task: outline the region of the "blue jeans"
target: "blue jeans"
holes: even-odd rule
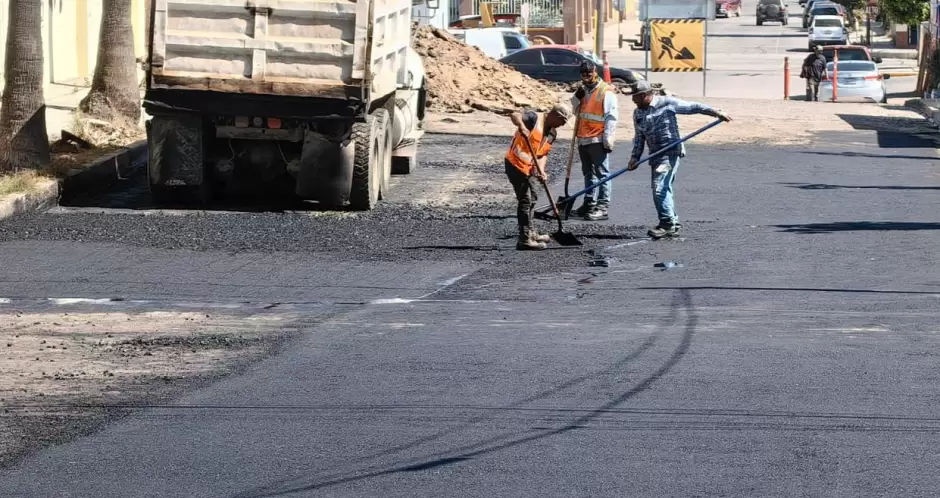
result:
[[[652,180],[651,185],[653,194],[654,204],[660,221],[660,225],[673,225],[679,223],[678,215],[675,213],[673,186],[679,165],[680,161],[678,154],[668,154],[657,166],[651,166],[652,176]],[[664,168],[668,170],[657,172],[657,168]]]
[[[585,182],[585,188],[596,183],[596,182],[610,173],[608,153],[600,142],[578,146],[578,150]],[[608,208],[611,191],[611,182],[607,182],[589,191],[585,194],[584,203],[590,205],[594,204],[601,208]]]

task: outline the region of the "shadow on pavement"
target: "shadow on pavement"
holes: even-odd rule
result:
[[[700,291],[713,291],[717,290],[726,291],[735,291],[786,292],[821,292],[842,293],[887,294],[928,295],[935,295],[939,292],[919,291],[887,290],[867,289],[813,288],[764,287],[712,286],[685,286],[679,287],[661,286],[649,286],[647,287],[637,287],[636,290],[677,290]]]
[[[480,442],[428,455],[422,458],[414,458],[409,461],[346,471],[342,474],[320,478],[301,478],[291,481],[283,481],[238,494],[239,498],[255,498],[284,496],[299,493],[306,493],[330,487],[403,472],[412,472],[431,469],[449,465],[582,428],[588,423],[622,404],[650,387],[679,363],[689,350],[698,325],[698,319],[695,313],[690,290],[680,289],[672,303],[670,316],[654,335],[650,336],[638,351],[632,352],[606,369],[580,377],[511,405],[517,406],[546,397],[558,391],[606,373],[615,373],[629,361],[653,345],[657,337],[662,334],[663,330],[674,323],[681,311],[685,312],[686,318],[680,342],[666,361],[657,370],[611,400],[581,416],[572,419],[561,427],[548,429],[534,428],[521,433],[500,435]],[[453,431],[445,431],[436,435],[383,452],[378,455],[393,454],[426,441],[435,440]]]
[[[821,223],[786,225],[773,225],[785,232],[805,234],[816,234],[857,231],[907,231],[940,230],[940,223],[932,222],[875,222],[864,221],[860,222],[843,222]]]
[[[783,182],[779,184],[806,190],[823,190],[846,189],[865,189],[888,190],[940,190],[940,186],[853,186],[845,185],[823,184],[807,184],[799,183]]]
[[[849,151],[839,152],[811,151],[800,151],[801,154],[807,154],[831,156],[858,157],[874,158],[879,159],[912,159],[937,160],[937,157],[896,154],[875,154]]]
[[[905,118],[897,117],[889,118],[873,116],[846,114],[836,114],[856,130],[869,131],[876,131],[878,144],[882,148],[935,148],[938,141],[924,127],[926,121],[922,118]]]

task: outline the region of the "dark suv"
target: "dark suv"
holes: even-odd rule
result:
[[[787,7],[783,0],[759,0],[756,10],[756,25],[761,26],[765,21],[778,22],[787,25],[789,15]]]

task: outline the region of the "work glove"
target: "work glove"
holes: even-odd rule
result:
[[[575,93],[575,97],[581,100],[585,97],[586,93],[584,87],[582,86],[581,85]]]
[[[605,151],[609,154],[613,151],[613,146],[609,141],[605,140],[603,142],[603,147]]]

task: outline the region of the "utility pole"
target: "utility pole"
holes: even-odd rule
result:
[[[871,38],[871,25],[872,9],[869,5],[866,8],[866,43],[870,49],[872,45]]]
[[[595,33],[595,54],[598,58],[602,57],[603,51],[604,30],[606,10],[605,8],[607,0],[596,0],[596,15],[597,23]]]

